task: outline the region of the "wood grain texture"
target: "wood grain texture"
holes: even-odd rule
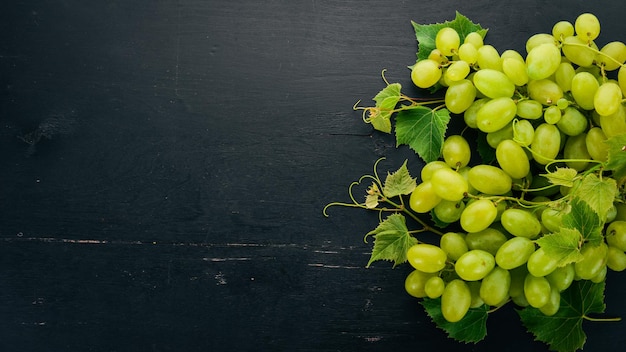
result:
[[[475,345],[461,345],[445,338],[402,287],[408,267],[392,269],[384,262],[365,269],[371,244],[363,243],[362,236],[377,225],[376,214],[333,207],[325,219],[321,210],[328,201],[347,199],[347,185],[371,169],[373,162],[383,155],[389,158],[380,166],[393,168],[409,157],[411,171],[417,173],[421,165],[408,149],[395,147],[392,137],[373,132],[351,108],[357,100],[368,101],[383,85],[379,72],[386,67],[388,80],[401,82],[412,93],[406,68],[415,58],[416,44],[409,21],[428,23],[452,19],[455,9],[491,30],[487,40],[499,49],[522,49],[526,38],[537,31],[548,31],[555,20],[574,19],[579,12],[592,11],[604,22],[601,41],[626,40],[619,2],[522,0],[514,3],[483,1],[372,1],[306,0],[236,1],[229,0],[45,1],[32,0],[0,4],[0,306],[0,349],[6,351],[362,351],[398,350],[539,351],[547,349],[525,332],[512,308],[491,315],[487,340]],[[624,323],[585,324],[589,337],[587,350],[616,350],[625,344]],[[608,314],[626,316],[624,277],[610,275],[607,292]],[[50,135],[31,145],[18,138],[47,127]]]

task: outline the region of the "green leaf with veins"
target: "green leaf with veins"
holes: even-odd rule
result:
[[[606,170],[613,170],[613,177],[616,179],[620,179],[626,177],[626,134],[622,134],[612,137],[605,141],[609,146],[608,155],[608,159],[606,165]]]
[[[561,267],[573,262],[576,262],[582,259],[582,255],[580,252],[580,248],[582,240],[582,235],[576,228],[560,228],[559,232],[545,235],[540,238],[535,242],[543,249],[546,255],[557,260],[558,264],[557,265]]]
[[[594,174],[589,174],[584,177],[578,186],[574,188],[573,197],[578,197],[588,204],[592,210],[596,212],[601,220],[605,219],[608,212],[613,206],[614,200],[618,193],[617,184],[615,180],[611,178],[600,178]]]
[[[382,89],[373,99],[376,103],[375,108],[369,109],[370,115],[367,119],[368,122],[372,123],[373,127],[377,130],[387,133],[391,133],[391,116],[400,98],[401,85],[398,83],[393,83]]]
[[[392,173],[388,173],[383,188],[383,193],[385,197],[390,198],[401,195],[406,195],[411,194],[416,187],[416,178],[412,178],[408,170],[407,165],[407,161],[406,159],[402,166],[396,171]]]
[[[472,32],[477,32],[484,38],[488,30],[483,28],[478,24],[474,23],[457,11],[455,19],[451,21],[447,21],[443,23],[430,24],[426,25],[417,23],[412,21],[418,45],[417,59],[419,60],[426,59],[435,47],[435,39],[439,30],[445,27],[449,27],[456,30],[460,37],[461,43],[463,43],[465,37]]]
[[[560,309],[554,316],[545,316],[539,309],[528,307],[518,311],[523,324],[538,340],[548,344],[551,350],[562,352],[572,352],[583,348],[586,340],[586,336],[582,328],[583,320],[591,313],[603,313],[605,308],[604,299],[604,282],[595,284],[587,280],[574,281],[570,287],[561,293]]]
[[[399,264],[406,262],[407,258],[406,253],[409,248],[417,243],[417,239],[410,235],[406,224],[406,220],[404,216],[400,214],[392,214],[379,224],[377,228],[367,234],[366,238],[371,235],[374,237],[374,244],[371,256],[366,266],[369,267],[374,261],[381,260],[388,260],[394,263],[394,267]]]
[[[571,168],[563,167],[557,167],[555,171],[547,174],[543,174],[552,184],[556,185],[569,187],[573,187],[575,179],[579,172]]]
[[[585,241],[595,246],[600,244],[603,240],[602,232],[603,224],[598,215],[586,202],[579,198],[574,198],[570,203],[570,212],[562,216],[562,223],[563,227],[577,230]]]
[[[397,146],[404,144],[409,146],[412,149],[427,163],[437,160],[441,154],[447,126],[450,120],[450,115],[447,109],[434,110],[423,106],[416,106],[399,112],[396,117],[396,136]]]
[[[441,298],[433,299],[425,298],[420,303],[425,309],[427,313],[439,328],[445,331],[449,337],[461,342],[470,343],[476,343],[484,339],[487,333],[486,324],[488,313],[488,306],[486,305],[476,308],[470,308],[466,315],[460,321],[453,323],[447,321],[443,316],[441,309]]]

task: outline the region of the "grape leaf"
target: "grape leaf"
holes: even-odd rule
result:
[[[539,246],[543,249],[546,255],[557,260],[560,267],[564,266],[570,263],[579,261],[582,257],[580,250],[582,235],[576,228],[561,228],[560,231],[552,234],[548,234],[543,236],[536,241]]]
[[[455,19],[452,21],[447,21],[443,23],[430,24],[426,25],[417,23],[412,21],[418,45],[417,59],[420,60],[428,58],[429,54],[435,47],[435,39],[439,30],[445,27],[449,27],[455,29],[459,35],[462,43],[463,43],[465,36],[472,32],[477,32],[484,38],[487,32],[487,29],[483,29],[479,24],[475,24],[457,11]]]
[[[552,184],[561,186],[572,187],[574,186],[574,180],[578,173],[575,169],[564,167],[557,167],[555,171],[547,174],[543,174]]]
[[[554,316],[546,316],[536,308],[528,307],[518,311],[523,324],[538,340],[548,344],[551,350],[562,352],[569,352],[582,349],[587,337],[582,328],[582,323],[589,313],[603,313],[605,308],[604,299],[604,282],[595,284],[587,280],[574,281],[570,287],[561,294],[560,308]]]
[[[379,197],[381,197],[377,194],[368,194],[366,197],[365,205],[367,209],[372,209],[377,207],[379,203]]]
[[[488,315],[488,306],[486,305],[476,308],[471,308],[467,313],[464,318],[457,322],[453,323],[447,321],[443,316],[441,309],[441,298],[433,299],[425,298],[420,303],[425,309],[427,313],[439,328],[445,331],[449,337],[461,342],[470,343],[468,342],[476,343],[484,339],[487,333],[486,323]]]
[[[367,234],[366,238],[372,234],[374,237],[374,244],[371,256],[366,266],[369,267],[374,261],[381,260],[386,260],[394,262],[394,267],[399,264],[406,262],[407,258],[406,253],[411,246],[417,244],[417,239],[410,235],[406,224],[406,220],[404,216],[400,214],[392,214],[379,224],[377,228]]]
[[[406,159],[402,166],[396,171],[392,173],[388,173],[387,177],[386,177],[383,189],[383,193],[387,198],[391,198],[400,195],[407,195],[411,193],[415,188],[417,184],[416,182],[416,178],[412,178],[408,170],[407,165],[407,161]]]
[[[602,233],[603,223],[598,216],[598,214],[584,201],[578,198],[574,198],[570,203],[570,212],[566,214],[562,217],[562,225],[567,228],[576,229],[585,241],[598,246],[603,239]]]
[[[626,177],[626,134],[622,134],[612,137],[605,141],[609,146],[608,157],[606,168],[608,170],[612,170],[614,178],[618,179]]]
[[[611,178],[600,178],[594,174],[589,174],[583,178],[581,183],[574,192],[573,196],[581,198],[584,201],[597,213],[600,219],[605,219],[608,211],[612,208],[614,201],[618,191],[616,181]]]
[[[390,133],[391,131],[391,116],[400,98],[401,85],[398,83],[394,83],[388,85],[379,92],[373,99],[376,103],[374,108],[369,109],[370,115],[366,121],[371,123],[375,129],[383,132]]]
[[[440,157],[446,130],[450,119],[450,115],[447,109],[434,110],[423,106],[416,106],[409,109],[401,111],[396,115],[396,136],[397,146],[405,144],[415,151],[426,163],[434,161]]]

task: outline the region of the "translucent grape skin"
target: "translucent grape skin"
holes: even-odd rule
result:
[[[492,195],[502,195],[510,191],[512,186],[512,180],[510,176],[500,168],[490,165],[478,165],[471,168],[468,175],[470,184],[480,192]]]
[[[436,275],[432,273],[426,273],[419,270],[414,270],[408,274],[405,280],[405,291],[410,295],[417,298],[422,298],[427,296],[425,291],[425,287],[427,280]]]
[[[531,149],[533,153],[534,160],[538,163],[544,165],[553,160],[558,154],[561,144],[561,139],[559,129],[554,125],[544,123],[536,127],[533,142],[531,145]]]
[[[529,273],[526,277],[524,284],[524,294],[528,302],[532,307],[537,308],[541,308],[549,302],[552,289],[548,280],[544,277],[537,277]]]
[[[510,270],[525,264],[530,256],[535,252],[535,245],[531,239],[524,237],[513,237],[503,244],[497,252],[495,258],[497,265],[504,269]]]
[[[445,288],[445,283],[442,278],[437,276],[433,276],[426,281],[425,285],[424,290],[427,296],[432,299],[440,297],[443,293]]]
[[[533,239],[537,237],[541,232],[541,224],[535,215],[527,210],[521,209],[511,208],[504,211],[500,219],[501,223],[508,232],[515,236]]]
[[[588,41],[592,41],[598,37],[600,33],[600,24],[598,18],[594,15],[590,13],[583,13],[577,17],[574,26],[576,34],[582,38],[584,38]]]
[[[526,65],[529,79],[536,80],[544,79],[550,77],[558,68],[561,62],[561,53],[557,46],[551,43],[544,43],[533,48],[528,54],[526,58]]]
[[[441,236],[440,241],[440,247],[447,255],[450,260],[455,261],[459,258],[465,253],[469,250],[467,244],[465,240],[465,236],[459,233],[453,232],[448,232]]]
[[[444,141],[442,149],[442,155],[445,162],[452,168],[461,168],[467,166],[471,158],[471,150],[468,142],[463,136],[459,135],[449,135]]]
[[[608,247],[603,241],[601,244],[596,246],[589,244],[584,244],[581,249],[582,259],[574,264],[576,275],[582,279],[586,280],[590,280],[600,273],[602,269],[606,266]]]
[[[596,91],[594,95],[593,102],[594,107],[597,113],[602,116],[606,116],[614,114],[621,107],[622,97],[622,92],[618,84],[613,82],[606,82],[599,87]]]
[[[472,300],[470,290],[467,284],[463,280],[455,279],[447,284],[441,297],[441,310],[444,318],[449,322],[458,322],[467,314]]]
[[[424,243],[420,243],[410,247],[407,251],[406,255],[408,261],[412,267],[422,272],[429,273],[435,273],[440,271],[445,267],[447,259],[447,255],[440,247],[433,245]]]
[[[497,131],[503,128],[513,120],[517,112],[517,106],[512,98],[505,97],[501,97],[490,100],[486,103],[478,110],[476,118],[476,125],[481,131],[489,133]]]
[[[445,95],[445,104],[449,111],[456,114],[460,114],[467,110],[473,103],[476,97],[476,89],[471,81],[463,79],[457,82],[456,82],[447,89]]]
[[[515,85],[503,72],[493,69],[481,69],[474,74],[472,79],[475,86],[481,93],[490,98],[511,97],[515,90]]]
[[[460,45],[460,37],[458,33],[453,28],[445,27],[438,31],[435,40],[436,48],[440,50],[445,56],[451,56],[457,53]]]
[[[465,241],[469,250],[478,249],[486,251],[495,256],[498,250],[508,239],[502,232],[497,229],[493,228],[487,228],[477,232],[468,233],[465,237]]]
[[[422,88],[428,88],[434,86],[440,79],[442,75],[442,71],[439,62],[429,59],[418,61],[413,67],[411,73],[411,78],[413,82],[417,87]]]
[[[517,142],[509,139],[500,142],[496,148],[496,158],[503,171],[513,178],[524,178],[530,171],[530,163],[525,151],[523,149]]]
[[[461,214],[465,207],[465,203],[462,201],[455,201],[443,200],[433,208],[434,213],[437,218],[445,223],[452,223],[458,221],[460,218]]]
[[[418,213],[426,213],[432,210],[442,199],[435,193],[432,183],[430,181],[426,181],[419,184],[413,191],[410,196],[409,203],[410,208],[414,211]]]
[[[483,278],[480,288],[480,297],[485,303],[491,306],[496,306],[500,304],[508,298],[509,290],[511,282],[511,277],[509,271],[496,266],[487,276]]]
[[[461,215],[460,220],[461,227],[468,232],[476,232],[484,230],[491,225],[496,218],[497,214],[497,208],[491,201],[484,199],[479,199],[467,205]]]
[[[459,201],[463,199],[469,190],[469,185],[465,178],[457,172],[449,168],[442,168],[435,171],[432,176],[430,181],[433,187],[433,189],[436,195],[443,199],[451,201]]]
[[[482,279],[494,269],[495,265],[495,260],[493,255],[485,251],[479,250],[470,250],[461,256],[455,263],[455,271],[460,278],[466,281],[476,281]]]

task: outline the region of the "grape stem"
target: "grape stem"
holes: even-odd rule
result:
[[[621,321],[621,317],[605,318],[594,318],[584,315],[583,314],[582,318],[589,321],[596,322],[614,322]]]
[[[621,67],[625,65],[611,56],[604,53],[599,50],[589,46],[589,45],[577,43],[562,43],[563,46],[575,46],[587,48],[595,53],[603,56],[609,59],[620,66]]]

